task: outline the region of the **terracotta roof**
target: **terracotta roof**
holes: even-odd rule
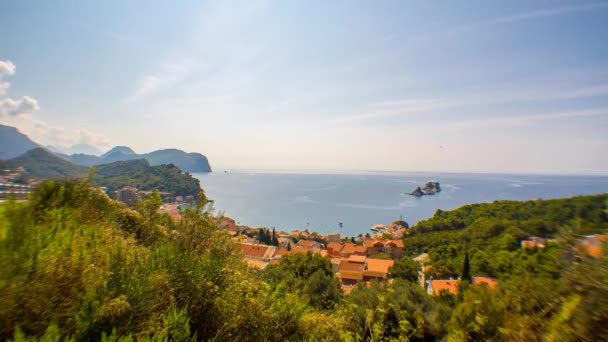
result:
[[[581,243],[581,245],[585,253],[592,257],[597,258],[601,257],[603,253],[603,247],[604,243],[608,241],[608,234],[595,234],[597,235],[592,235],[585,238]]]
[[[367,258],[366,256],[355,255],[351,255],[348,259],[349,262],[354,263],[365,263],[365,262]]]
[[[361,272],[364,268],[364,264],[361,263],[349,262],[349,260],[343,259],[340,262],[338,270],[341,274],[344,271],[357,271]]]
[[[311,247],[315,244],[312,241],[308,240],[301,240],[296,244],[303,247]]]
[[[367,259],[367,270],[384,274],[388,274],[389,268],[393,267],[394,263],[394,261],[393,260],[371,259]]]
[[[330,261],[332,265],[337,265],[339,266],[342,260],[341,258],[331,258]]]
[[[370,248],[377,247],[375,246],[382,247],[385,245],[382,242],[376,239],[372,238],[366,238],[362,240],[364,241],[363,242],[365,246],[365,247]]]
[[[355,245],[351,243],[346,243],[340,252],[344,255],[345,254],[354,254],[356,250],[355,249]]]
[[[495,288],[498,282],[495,279],[487,277],[473,277],[472,280],[472,284],[478,286],[484,284],[488,284],[486,285],[490,288]]]
[[[364,246],[356,246],[354,249],[354,253],[361,256],[366,255],[367,251],[367,248]]]
[[[257,258],[263,259],[272,257],[272,256],[276,250],[276,247],[256,244],[241,243],[240,246],[244,256],[248,257]]]
[[[302,253],[313,252],[313,248],[309,246],[300,246],[296,245],[291,247],[291,254],[300,253]]]
[[[459,294],[458,293],[458,288],[459,280],[455,280],[452,279],[448,280],[430,280],[429,283],[430,286],[434,295],[438,295],[443,291],[447,291],[452,294],[455,295]]]
[[[336,242],[332,242],[327,245],[327,249],[332,249],[336,252],[340,252],[340,251],[343,247],[343,245],[339,243]]]

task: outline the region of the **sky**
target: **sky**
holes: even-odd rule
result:
[[[3,0],[0,11],[0,123],[15,126],[41,144],[66,147],[83,142],[105,150],[117,145],[128,145],[140,154],[165,147],[206,154],[214,169],[442,171],[461,172],[608,174],[608,1],[300,1],[92,1],[52,1]]]

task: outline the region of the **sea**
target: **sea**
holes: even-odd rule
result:
[[[324,234],[339,233],[344,237],[367,233],[374,224],[386,224],[402,218],[411,225],[431,217],[437,209],[449,210],[473,203],[492,202],[498,200],[529,200],[559,198],[608,192],[608,176],[515,175],[485,174],[429,173],[360,172],[349,174],[289,173],[266,172],[214,172],[193,174],[199,180],[208,197],[214,201],[213,209],[217,215],[222,213],[243,225],[289,231],[294,229],[314,231]],[[421,185],[428,181],[439,181],[443,190],[435,195],[416,197],[406,194]]]

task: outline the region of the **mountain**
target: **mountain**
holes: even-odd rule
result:
[[[211,168],[207,159],[205,156],[199,153],[189,153],[176,149],[166,149],[160,150],[141,155],[150,162],[151,165],[174,164],[183,170],[190,172],[211,172]]]
[[[0,125],[0,160],[4,160],[16,157],[32,149],[36,148],[40,146],[31,140],[25,135],[18,131],[15,127]]]
[[[82,154],[98,156],[102,154],[102,151],[97,148],[97,147],[87,144],[76,144],[67,149],[66,154]]]
[[[113,163],[119,161],[124,161],[138,159],[145,159],[153,166],[167,164],[173,164],[182,170],[188,172],[212,172],[207,158],[203,155],[199,153],[189,153],[176,149],[167,149],[159,150],[144,154],[138,154],[128,147],[122,146],[118,146],[113,148],[99,157],[93,155],[83,154],[75,154],[68,157],[71,162],[81,165],[90,166]]]
[[[125,161],[118,161],[108,164],[103,164],[96,167],[97,171],[95,179],[95,183],[102,186],[106,186],[110,192],[117,190],[125,186],[132,186],[145,191],[157,190],[161,192],[167,192],[173,196],[186,196],[191,195],[195,197],[202,191],[199,180],[185,173],[173,164],[152,166],[146,159],[136,159]]]
[[[73,154],[70,156],[66,156],[65,160],[66,159],[72,162],[73,163],[80,165],[89,166],[93,166],[98,164],[101,163],[101,158],[97,156],[93,155],[83,154]]]
[[[36,147],[19,156],[5,161],[5,164],[10,168],[15,168],[21,166],[23,166],[28,176],[36,178],[55,178],[78,177],[88,173],[88,167],[77,165],[58,156],[41,147]]]
[[[130,148],[126,146],[116,146],[100,156],[102,159],[106,158],[111,155],[118,153],[126,155],[136,155],[136,153]]]

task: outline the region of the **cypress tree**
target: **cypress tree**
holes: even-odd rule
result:
[[[461,277],[461,281],[466,281],[470,283],[471,281],[470,267],[470,263],[469,259],[468,252],[466,252],[464,261],[462,274]]]

